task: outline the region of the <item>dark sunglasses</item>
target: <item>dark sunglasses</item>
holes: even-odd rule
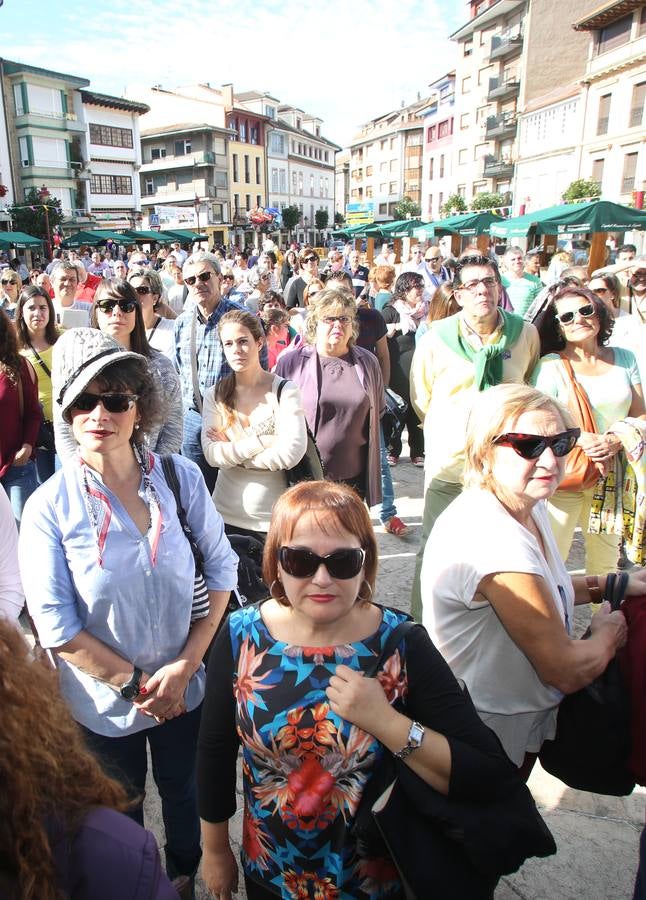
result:
[[[586,304],[575,311],[569,311],[562,314],[563,315],[556,314],[555,318],[562,324],[566,325],[572,323],[576,314],[584,318],[592,318],[596,313],[594,305],[590,303],[591,304]]]
[[[97,307],[102,311],[111,315],[115,307],[118,306],[121,311],[125,313],[131,313],[136,309],[138,304],[135,301],[122,299],[106,299],[98,302]]]
[[[112,393],[95,394],[87,392],[83,392],[73,401],[72,408],[80,411],[87,412],[93,411],[100,402],[107,412],[114,413],[123,413],[130,410],[139,397],[135,394],[120,393],[116,392]]]
[[[563,457],[572,451],[581,433],[580,428],[573,428],[552,436],[535,435],[520,433],[506,433],[494,439],[494,444],[511,446],[518,455],[527,460],[538,459],[549,446],[556,457]]]
[[[222,278],[222,280],[227,280],[234,281],[234,276],[232,275],[223,275]]]
[[[308,256],[303,259],[303,262],[306,263],[317,261],[319,259],[315,256]]]
[[[284,546],[279,549],[278,558],[281,566],[288,575],[298,578],[305,578],[312,577],[317,571],[321,564],[325,565],[328,572],[331,577],[344,580],[352,578],[358,575],[364,563],[366,554],[362,548],[341,549],[322,557],[307,549]]]
[[[195,276],[184,277],[184,282],[190,286],[194,286],[198,278],[200,282],[204,283],[208,282],[211,278],[213,273],[209,271],[205,271]]]
[[[134,288],[135,292],[142,296],[152,293],[152,291],[150,287],[144,285],[140,285]]]
[[[18,284],[16,283],[18,282],[13,279],[1,279],[0,282],[2,285],[13,284]]]

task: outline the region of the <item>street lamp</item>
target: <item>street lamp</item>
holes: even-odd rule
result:
[[[46,239],[46,257],[49,261],[52,259],[50,225],[49,222],[49,210],[47,205],[47,201],[51,195],[47,187],[44,184],[38,191],[38,197],[43,204],[43,208],[45,217]]]
[[[195,193],[194,206],[196,212],[197,230],[198,234],[200,233],[199,212],[201,202],[199,196]]]

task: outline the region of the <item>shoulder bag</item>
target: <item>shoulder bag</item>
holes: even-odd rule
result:
[[[573,450],[566,456],[564,476],[557,489],[568,491],[583,491],[593,486],[601,476],[600,471],[579,446],[575,446]],[[597,428],[587,394],[576,378],[569,360],[560,354],[561,363],[565,372],[565,379],[569,386],[568,407],[574,418],[577,426],[583,431],[597,433]]]
[[[386,386],[385,391],[385,402],[386,408],[381,421],[382,423],[385,443],[387,447],[395,437],[399,437],[406,424],[406,416],[408,408],[408,403],[398,394],[390,388]]]
[[[555,739],[544,742],[539,755],[542,767],[570,787],[580,790],[615,796],[629,795],[635,787],[635,779],[629,767],[631,747],[631,713],[629,696],[623,679],[619,657],[615,656],[602,674],[589,685],[564,697],[559,706]],[[614,610],[619,609],[629,576],[608,574],[605,595]],[[589,628],[583,639],[590,637]]]
[[[305,453],[301,460],[294,466],[285,470],[284,469],[288,487],[290,487],[303,481],[315,481],[325,479],[321,458],[314,437],[305,421],[307,433],[307,445]],[[286,379],[282,379],[277,389],[277,401],[279,404],[283,388],[286,383]]]
[[[55,451],[55,440],[53,422],[45,419],[43,414],[43,416],[36,442],[37,449],[42,449],[51,451]],[[37,361],[47,377],[51,380],[51,371],[35,348],[30,344],[29,346]]]
[[[358,807],[353,832],[360,856],[391,858],[397,869],[407,900],[427,900],[430,896],[449,900],[492,900],[496,883],[502,875],[516,871],[529,856],[549,856],[557,851],[555,842],[539,813],[529,791],[518,775],[514,789],[495,799],[484,802],[457,800],[442,795],[419,777],[401,760],[386,750],[385,758],[366,784]],[[394,628],[379,657],[365,674],[374,676],[396,647],[416,624],[409,620]],[[467,702],[472,703],[466,689],[462,685]]]

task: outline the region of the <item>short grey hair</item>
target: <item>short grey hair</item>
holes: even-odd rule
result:
[[[74,272],[79,280],[79,271],[78,266],[83,264],[79,262],[74,262],[67,260],[61,260],[56,265],[51,272],[50,279],[53,280],[58,276],[56,275],[66,272]]]
[[[213,253],[206,251],[200,250],[191,254],[185,261],[182,268],[183,275],[185,275],[189,267],[193,267],[201,262],[208,262],[217,274],[220,275],[221,271],[220,263],[217,257]]]
[[[514,245],[506,248],[504,255],[504,257],[520,254],[525,258],[526,254],[524,252],[520,247]]]

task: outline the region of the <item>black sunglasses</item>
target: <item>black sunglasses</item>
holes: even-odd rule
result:
[[[136,293],[142,296],[152,293],[151,287],[143,285],[138,286],[133,289],[137,292]]]
[[[211,278],[213,273],[209,271],[205,271],[195,276],[184,277],[184,282],[190,286],[194,286],[198,278],[200,282],[204,283],[208,282]]]
[[[322,557],[305,548],[283,546],[279,549],[278,558],[281,566],[288,575],[298,578],[312,578],[322,563],[326,568],[331,577],[344,580],[352,578],[359,574],[364,563],[366,554],[362,548],[341,549]]]
[[[572,323],[577,312],[583,318],[592,318],[596,313],[595,306],[591,303],[581,306],[577,311],[569,311],[560,315],[556,314],[555,318],[562,324],[566,325]]]
[[[314,256],[308,256],[303,259],[303,262],[306,263],[317,261],[318,261],[318,257]]]
[[[552,436],[533,435],[522,433],[506,433],[494,439],[494,444],[511,446],[518,455],[527,460],[538,459],[549,446],[556,457],[563,457],[572,451],[581,433],[580,428],[573,428]]]
[[[111,314],[117,305],[123,313],[131,313],[136,309],[138,304],[135,301],[122,299],[108,299],[97,302],[97,307],[102,311],[108,314]]]
[[[83,392],[73,401],[72,408],[84,412],[89,412],[95,409],[98,403],[102,403],[106,411],[113,413],[123,413],[131,409],[134,404],[138,400],[138,395],[117,392],[111,393],[95,394],[87,392]]]
[[[13,279],[1,279],[0,282],[2,285],[15,284],[17,285],[17,281]]]

